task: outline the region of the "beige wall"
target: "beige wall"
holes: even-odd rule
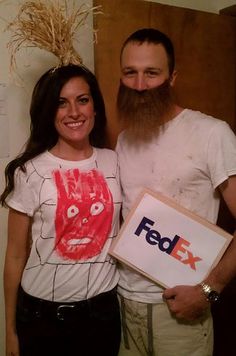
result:
[[[4,177],[3,173],[6,165],[19,151],[26,140],[28,135],[29,119],[28,111],[30,100],[31,91],[38,77],[46,70],[57,63],[54,56],[40,50],[20,51],[18,58],[18,73],[24,79],[22,87],[15,85],[9,73],[9,54],[6,48],[6,44],[9,39],[9,33],[3,31],[6,25],[6,21],[8,22],[12,20],[17,12],[17,8],[18,0],[8,1],[0,1],[0,51],[1,55],[0,68],[0,83],[6,83],[6,100],[7,114],[6,118],[8,121],[9,129],[6,133],[9,139],[9,153],[8,157],[3,157],[0,151],[0,191],[2,191],[4,184]],[[165,1],[154,1],[165,4],[190,8],[205,11],[217,13],[220,9],[234,4],[234,1],[220,0],[197,0],[193,1],[187,0]],[[78,36],[79,41],[77,45],[78,50],[84,59],[85,64],[93,71],[93,56],[92,31],[88,29],[85,30],[81,30]],[[7,211],[0,207],[0,275],[2,276],[3,267],[6,242]],[[0,356],[4,356],[4,310],[3,295],[2,278],[0,278]],[[78,0],[78,5],[83,3],[92,4],[92,0]],[[90,16],[89,21],[90,27],[92,24],[92,19]]]

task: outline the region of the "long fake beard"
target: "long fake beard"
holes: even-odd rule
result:
[[[142,141],[146,142],[151,140],[154,136],[158,135],[159,131],[163,124],[169,120],[173,107],[173,97],[169,81],[167,79],[164,83],[157,87],[143,91],[139,91],[129,88],[121,83],[119,89],[117,99],[117,108],[120,122],[126,130],[126,134],[129,141]]]

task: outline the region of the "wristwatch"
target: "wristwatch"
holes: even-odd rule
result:
[[[218,302],[220,298],[220,294],[216,291],[211,288],[210,285],[207,284],[203,282],[201,283],[200,284],[202,288],[202,290],[208,301],[212,303],[217,302]]]

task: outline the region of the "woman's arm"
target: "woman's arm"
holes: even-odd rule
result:
[[[22,273],[26,263],[29,251],[29,236],[30,218],[26,215],[10,208],[8,218],[8,240],[5,260],[4,273],[4,284],[5,304],[6,326],[6,355],[19,356],[18,337],[17,339],[15,318],[16,314],[16,305],[18,288],[21,280]]]

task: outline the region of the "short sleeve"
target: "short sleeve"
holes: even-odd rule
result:
[[[236,175],[236,137],[235,135],[227,123],[223,121],[218,121],[212,130],[209,139],[208,146],[207,159],[212,182],[214,189],[222,183],[230,177],[228,176]]]
[[[19,167],[15,172],[14,179],[14,189],[7,198],[6,202],[9,207],[26,214],[29,216],[33,216],[36,204],[36,201],[34,192],[30,184],[28,177],[27,171],[23,172]]]

